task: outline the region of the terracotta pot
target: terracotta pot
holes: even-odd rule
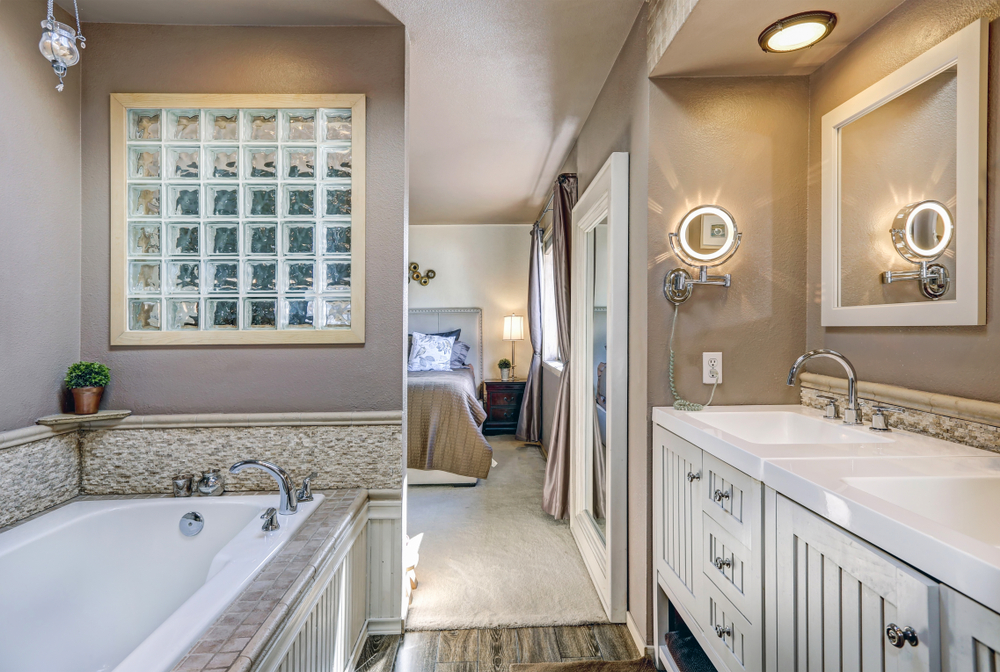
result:
[[[74,413],[78,415],[85,415],[94,414],[98,412],[104,388],[102,387],[84,387],[72,389],[74,400]]]

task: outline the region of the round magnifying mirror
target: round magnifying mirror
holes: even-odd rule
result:
[[[927,261],[935,259],[941,255],[951,242],[954,234],[954,226],[952,216],[946,206],[939,202],[930,200],[911,204],[901,209],[894,220],[892,231],[894,240],[898,241],[897,248],[902,256],[911,261]]]
[[[682,219],[676,234],[682,257],[688,263],[695,266],[712,266],[722,263],[730,256],[738,242],[738,231],[733,217],[728,211],[717,206],[699,206],[691,211]]]

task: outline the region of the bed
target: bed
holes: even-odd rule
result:
[[[408,483],[412,485],[439,484],[474,485],[479,478],[486,478],[492,464],[492,450],[480,429],[487,415],[477,398],[482,379],[482,311],[478,308],[421,308],[409,310],[409,332],[438,333],[461,329],[460,340],[471,346],[466,361],[470,367],[448,371],[407,372],[407,451]]]

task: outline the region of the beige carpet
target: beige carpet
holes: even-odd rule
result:
[[[409,487],[407,532],[411,538],[423,532],[417,576],[419,584],[413,595],[406,626],[408,630],[468,629],[500,626],[516,627],[602,623],[608,622],[566,521],[555,521],[540,508],[545,463],[539,449],[505,437],[489,437],[498,465],[476,487],[416,486]]]

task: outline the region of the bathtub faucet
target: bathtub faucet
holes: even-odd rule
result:
[[[282,515],[291,515],[296,513],[298,501],[296,491],[289,475],[282,469],[271,462],[260,460],[244,460],[232,465],[229,469],[231,473],[236,474],[247,468],[257,468],[267,473],[278,483],[280,494],[280,502],[278,513]]]

